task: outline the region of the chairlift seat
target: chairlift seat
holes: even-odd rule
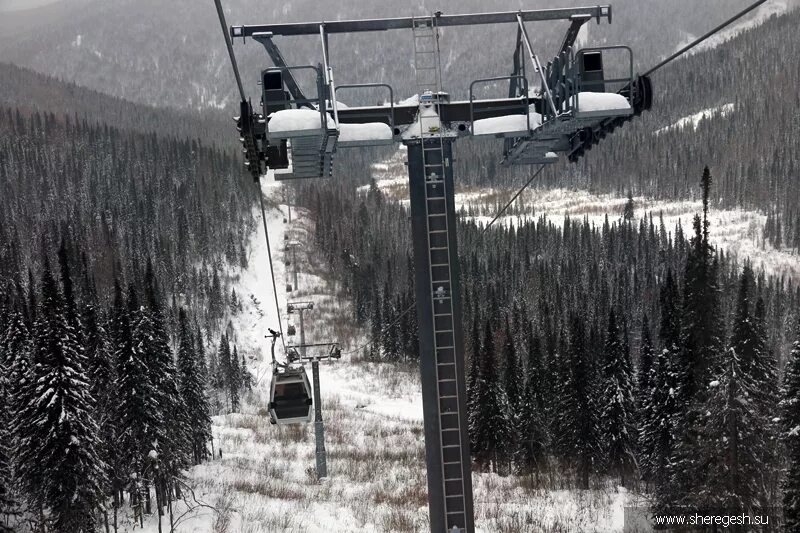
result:
[[[292,424],[303,424],[311,422],[313,414],[313,398],[309,379],[303,367],[291,367],[283,369],[274,369],[271,382],[269,410],[270,420],[273,424],[285,425]]]
[[[338,147],[344,148],[351,147],[360,147],[390,145],[396,142],[394,138],[392,128],[387,124],[383,122],[370,122],[368,123],[341,123],[339,126],[339,137],[337,143]]]

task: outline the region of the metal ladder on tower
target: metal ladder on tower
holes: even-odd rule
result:
[[[445,141],[439,110],[441,90],[441,69],[436,16],[413,20],[414,50],[417,87],[422,104],[424,96],[432,96],[431,103],[437,116],[424,121],[420,107],[420,139],[425,180],[425,197],[429,261],[434,324],[433,332],[436,363],[436,380],[439,403],[438,421],[441,449],[442,476],[447,532],[467,532],[464,477],[472,474],[464,471],[464,464],[461,421],[459,415],[459,394],[457,383],[456,346],[453,315],[451,261],[445,173],[451,162],[445,155]]]

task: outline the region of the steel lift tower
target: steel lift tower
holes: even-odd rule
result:
[[[453,142],[466,136],[504,139],[502,164],[549,165],[564,155],[574,162],[613,131],[652,107],[651,73],[764,2],[757,3],[640,76],[634,74],[632,50],[624,45],[574,49],[579,29],[591,21],[612,23],[612,8],[608,5],[555,9],[452,15],[437,12],[431,16],[280,24],[226,26],[219,0],[215,0],[242,98],[240,116],[236,118],[248,169],[256,182],[267,169],[274,169],[276,180],[330,177],[338,149],[401,143],[407,145],[409,183],[415,268],[430,523],[432,533],[474,533],[471,469],[466,401],[464,349],[454,193]],[[410,30],[414,45],[414,61],[418,98],[396,103],[391,85],[382,82],[335,85],[327,40],[332,34]],[[439,43],[439,28],[503,23],[516,30],[516,41],[509,73],[472,81],[468,100],[454,102],[442,88]],[[255,112],[244,93],[230,40],[251,38],[263,45],[274,65],[261,71],[261,111]],[[288,66],[273,39],[280,36],[316,36],[322,42],[321,64]],[[565,21],[567,30],[556,55],[543,65],[530,40],[526,24],[544,21]],[[376,88],[387,91],[388,99],[384,105],[345,107],[336,102],[341,90]],[[482,99],[476,96],[476,86],[508,84],[507,97]],[[314,95],[304,95],[294,75],[299,71],[311,73],[316,81]],[[605,67],[610,59],[623,67],[624,77],[608,78]]]

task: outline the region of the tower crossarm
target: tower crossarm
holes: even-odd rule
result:
[[[256,33],[270,32],[274,35],[294,36],[301,35],[318,35],[320,26],[324,24],[326,33],[330,34],[339,33],[367,32],[409,29],[413,27],[414,17],[389,18],[333,21],[231,26],[230,31],[231,37],[249,37]],[[573,20],[574,16],[588,15],[598,20],[607,19],[610,23],[612,10],[610,5],[599,5],[597,6],[568,8],[479,13],[475,14],[435,15],[438,27],[462,26],[507,23],[517,23],[519,15],[524,22],[566,20]]]

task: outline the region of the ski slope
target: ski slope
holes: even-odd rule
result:
[[[670,125],[655,131],[655,136],[671,130],[679,130],[691,126],[693,130],[696,130],[701,121],[717,116],[725,117],[735,110],[735,104],[730,103],[719,106],[705,109],[699,112],[682,118]]]
[[[187,475],[198,503],[177,503],[174,516],[183,515],[175,531],[182,533],[207,533],[223,531],[230,533],[319,533],[428,532],[421,395],[417,367],[360,361],[360,351],[350,352],[364,341],[363,334],[352,324],[349,302],[339,294],[330,274],[309,249],[312,226],[305,212],[293,212],[292,223],[283,223],[287,205],[268,210],[268,229],[272,246],[282,316],[288,300],[314,301],[314,309],[306,314],[306,342],[346,339],[342,361],[321,365],[321,386],[326,432],[329,477],[321,482],[314,477],[314,425],[271,427],[266,412],[270,371],[268,345],[263,337],[267,327],[276,328],[277,321],[262,225],[250,237],[248,270],[231,268],[227,274],[243,305],[243,311],[233,318],[235,340],[257,382],[252,392],[244,396],[240,413],[213,416],[215,460],[190,469]],[[611,484],[599,491],[549,491],[534,487],[530,479],[492,474],[473,474],[477,531],[481,533],[504,531],[621,532],[624,506],[632,503],[634,496]],[[304,244],[298,253],[300,291],[286,293],[287,272],[282,243],[285,235]],[[126,521],[121,531],[157,533],[157,518],[150,516],[143,531]],[[281,201],[280,185],[266,185],[264,191],[274,203]]]

